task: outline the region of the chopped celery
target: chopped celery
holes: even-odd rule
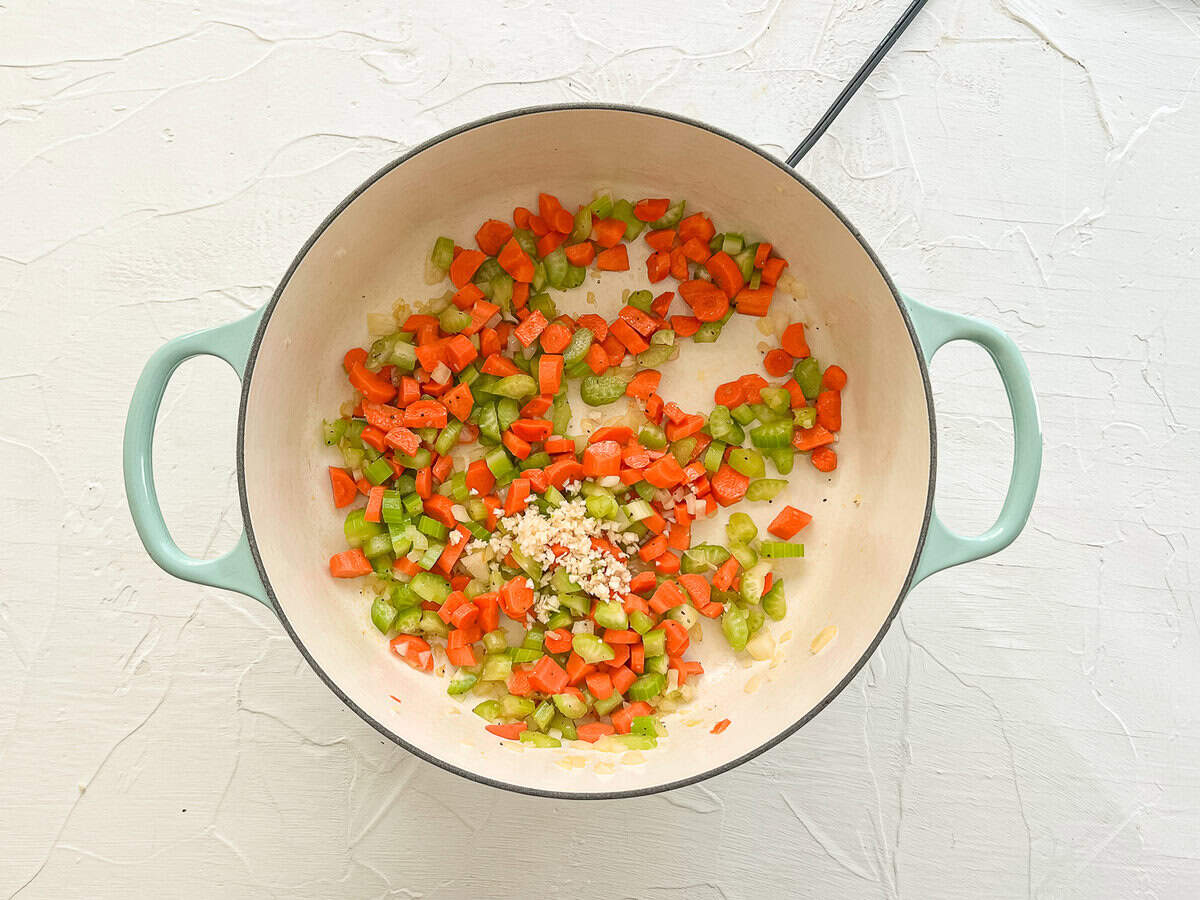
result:
[[[490,654],[485,657],[479,680],[486,681],[506,681],[511,674],[512,660],[507,654]]]
[[[784,591],[784,581],[780,577],[773,581],[771,588],[762,596],[761,605],[764,612],[774,620],[779,621],[786,617],[787,607]]]
[[[816,409],[813,407],[806,406],[793,409],[793,422],[796,428],[808,429],[812,428],[816,422]]]
[[[447,687],[447,694],[454,696],[467,693],[479,680],[478,675],[460,669],[454,676]]]
[[[586,663],[595,663],[615,659],[615,651],[599,637],[593,634],[581,633],[573,635],[572,644],[573,649]]]
[[[756,450],[738,447],[731,450],[728,457],[729,465],[742,475],[753,478],[762,476],[766,473],[762,455]]]
[[[763,563],[754,566],[743,572],[740,590],[741,598],[748,603],[757,603],[761,598],[765,585],[765,578],[769,570],[769,564]]]
[[[734,256],[742,251],[744,243],[744,239],[742,235],[737,233],[725,233],[721,247],[721,250],[730,256]]]
[[[794,427],[791,420],[768,422],[750,430],[750,437],[752,444],[756,447],[766,449],[777,449],[789,447],[792,441]]]
[[[424,601],[429,602],[444,603],[450,592],[450,585],[444,578],[429,572],[418,572],[413,577],[410,583],[411,590]]]
[[[442,236],[436,239],[431,255],[431,260],[436,267],[444,271],[448,270],[453,261],[454,241],[450,238]]]
[[[584,379],[580,388],[581,397],[586,404],[593,407],[611,404],[624,395],[628,381],[624,377],[609,375],[591,375]]]
[[[743,544],[733,543],[729,548],[731,555],[735,557],[743,569],[749,569],[758,563],[758,554],[751,548]]]
[[[607,629],[624,630],[628,627],[628,618],[620,601],[598,602],[594,615],[595,623]]]
[[[704,544],[699,544],[684,552],[681,562],[681,571],[686,574],[702,572],[710,568],[716,568],[728,560],[730,554],[727,549],[718,545]]]
[[[574,244],[587,240],[590,235],[592,228],[592,210],[587,206],[582,206],[575,215],[574,219],[573,228],[567,239],[567,244]]]
[[[532,311],[540,311],[549,321],[557,318],[559,314],[556,305],[554,301],[549,293],[542,292],[534,295],[528,299],[528,308]]]
[[[611,494],[601,494],[588,497],[586,501],[587,512],[594,518],[603,520],[614,518],[619,507]]]
[[[640,676],[629,688],[627,692],[628,699],[635,701],[649,700],[662,692],[666,685],[666,679],[664,675],[659,673],[648,673]]]
[[[562,289],[569,264],[563,248],[559,246],[544,257],[542,261],[545,266],[546,276],[549,286],[558,289]]]
[[[765,558],[799,558],[804,556],[804,544],[800,543],[768,541],[762,541],[759,548],[761,555]]]
[[[748,501],[766,501],[773,500],[788,483],[785,479],[759,478],[750,483],[745,496]]]
[[[472,323],[470,314],[451,305],[439,314],[439,324],[442,330],[449,333],[460,333]]]
[[[516,400],[510,397],[505,396],[498,400],[496,405],[499,431],[502,433],[508,430],[511,426],[520,416],[520,406]],[[527,376],[508,376],[511,377],[529,377]]]
[[[344,435],[346,431],[349,420],[340,418],[331,421],[327,420],[323,421],[322,431],[324,443],[328,446],[333,446],[337,445]]]
[[[773,411],[778,414],[783,414],[787,412],[790,407],[791,396],[785,388],[779,387],[767,387],[761,389],[760,395],[764,404]]]
[[[607,218],[611,215],[613,204],[611,196],[607,193],[597,193],[593,201],[588,205],[588,209],[599,218]]]
[[[666,448],[668,444],[664,430],[656,424],[648,424],[639,429],[638,438],[641,444],[649,449],[658,450],[662,450]]]
[[[501,396],[519,400],[520,399],[532,396],[537,393],[537,382],[532,376],[525,374],[516,374],[503,377],[495,387],[495,393]]]
[[[363,472],[364,477],[370,482],[375,485],[379,485],[384,483],[393,477],[394,473],[390,465],[386,459],[380,457],[364,467]]]
[[[386,635],[391,628],[396,618],[397,612],[395,608],[382,597],[377,597],[372,601],[371,612],[371,620],[375,627],[382,633]]]
[[[630,626],[639,634],[644,636],[654,627],[655,621],[648,615],[640,610],[635,610],[628,616]]]
[[[533,700],[524,697],[520,697],[509,694],[500,699],[500,711],[502,716],[506,718],[524,718],[531,715],[535,712],[536,705]]]
[[[444,637],[449,633],[449,627],[440,617],[437,613],[431,610],[426,610],[421,613],[420,624],[420,629],[423,633],[433,635]]]
[[[589,328],[578,328],[573,334],[570,342],[563,353],[565,365],[582,361],[594,340],[594,333]]]
[[[462,430],[463,423],[456,419],[451,418],[443,429],[439,433],[434,445],[435,450],[441,455],[445,455],[451,452],[457,442]]]
[[[587,703],[579,697],[568,693],[560,693],[553,695],[553,704],[563,716],[570,719],[576,719],[586,714],[588,709]]]
[[[642,289],[632,292],[625,301],[628,305],[647,313],[651,312],[651,305],[653,300],[653,296],[650,291]]]
[[[789,475],[793,468],[795,455],[795,451],[791,447],[767,450],[764,455],[771,460],[780,475]]]
[[[703,464],[707,472],[714,473],[718,471],[724,460],[724,456],[727,446],[724,442],[714,439],[704,453]]]
[[[500,718],[500,702],[494,699],[482,701],[473,708],[473,713],[490,722],[494,722]]]
[[[532,258],[537,258],[537,237],[529,229],[514,229],[513,237],[521,248]]]
[[[544,700],[538,704],[534,711],[528,718],[530,727],[543,732],[548,728],[556,713],[556,708],[551,700]]]
[[[658,733],[655,719],[651,716],[637,716],[632,719],[631,728],[631,734],[652,737],[657,737]]]
[[[793,376],[805,397],[810,400],[814,400],[820,392],[822,379],[822,373],[819,361],[811,356],[798,361],[793,370]]]
[[[665,644],[666,632],[661,629],[655,629],[644,634],[643,639],[644,653],[647,658],[656,657],[665,654]]]
[[[491,301],[497,305],[506,312],[511,311],[514,288],[514,279],[506,272],[501,271],[493,275],[490,280],[491,296]],[[470,318],[468,314],[468,324]]]
[[[657,343],[652,343],[648,349],[637,355],[638,365],[644,368],[653,368],[661,365],[677,357],[679,351],[676,346]]]
[[[747,404],[742,404],[730,410],[731,417],[741,425],[746,426],[755,420],[755,414]]]
[[[485,456],[485,462],[488,468],[495,477],[499,478],[512,473],[514,469],[513,462],[503,447],[493,447]]]
[[[620,199],[614,202],[610,217],[626,222],[626,230],[623,237],[625,241],[631,242],[639,236],[645,227],[645,223],[635,217],[632,203],[625,199]]]
[[[744,544],[748,544],[757,537],[758,531],[753,519],[745,513],[735,511],[730,517],[726,525],[726,532],[730,541]]]
[[[745,611],[736,605],[730,604],[726,609],[721,618],[721,625],[722,631],[731,648],[735,651],[744,650],[749,638],[749,630]]]
[[[640,521],[653,515],[654,511],[648,502],[639,497],[625,505],[625,512],[629,519],[633,521]]]

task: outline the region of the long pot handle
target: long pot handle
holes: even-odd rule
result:
[[[188,556],[174,542],[165,523],[156,493],[153,472],[153,439],[158,411],[168,383],[173,373],[182,362],[199,355],[211,355],[225,360],[242,379],[250,347],[262,316],[260,310],[242,320],[175,338],[158,349],[147,362],[134,390],[124,432],[123,463],[126,496],[137,531],[149,555],[162,569],[181,579],[209,586],[233,590],[255,599],[274,611],[260,578],[244,531],[233,549],[217,559],[205,560]]]
[[[1033,505],[1041,470],[1043,443],[1037,403],[1028,369],[1015,343],[1002,331],[983,321],[935,309],[904,296],[905,302],[918,336],[920,348],[927,365],[942,346],[957,339],[976,343],[988,352],[997,368],[1006,391],[1013,422],[1014,448],[1013,466],[1006,497],[996,523],[979,536],[968,537],[955,533],[932,511],[923,549],[913,580],[913,586],[935,572],[993,554],[1011,544],[1024,527]]]

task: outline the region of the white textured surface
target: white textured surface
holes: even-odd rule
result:
[[[689,789],[641,800],[581,805],[519,797],[458,780],[384,742],[319,684],[269,613],[241,597],[176,582],[156,569],[138,545],[122,495],[118,448],[128,394],[146,356],[172,335],[239,317],[264,302],[293,254],[324,214],[369,172],[439,130],[510,106],[585,98],[643,103],[703,118],[785,154],[893,19],[903,3],[731,1],[684,14],[680,4],[417,4],[52,2],[0,2],[0,696],[0,891],[5,896],[441,897],[522,896],[694,898],[781,896],[1193,896],[1200,879],[1200,632],[1195,601],[1200,406],[1197,288],[1200,12],[1187,0],[935,1],[801,169],[861,227],[904,290],[935,305],[996,321],[1021,343],[1038,384],[1047,436],[1042,493],[1027,532],[1003,555],[935,577],[915,591],[872,663],[829,709],[788,742],[739,770]],[[239,529],[232,465],[236,379],[210,359],[181,369],[163,407],[157,453],[162,502],[185,550],[219,553]],[[1007,417],[997,379],[981,352],[949,350],[934,365],[942,444],[940,506],[955,525],[985,526],[1007,481]],[[648,868],[610,864],[619,852],[663,843]]]

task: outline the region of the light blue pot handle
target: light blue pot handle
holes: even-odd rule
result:
[[[1011,544],[1023,528],[1032,508],[1040,475],[1042,456],[1042,434],[1037,404],[1028,369],[1015,343],[999,329],[982,321],[935,309],[903,297],[919,339],[920,347],[927,365],[941,347],[952,341],[967,340],[985,348],[996,365],[1007,394],[1013,422],[1014,461],[1007,493],[1000,514],[991,528],[976,537],[964,537],[950,530],[933,510],[924,546],[913,581],[914,586],[932,573],[995,553]]]
[[[241,320],[173,339],[156,351],[147,363],[134,390],[124,432],[123,463],[126,494],[136,529],[151,558],[165,571],[187,581],[240,592],[273,609],[258,574],[244,530],[233,550],[216,559],[204,560],[187,556],[174,542],[165,523],[156,493],[153,474],[152,448],[157,415],[167,385],[174,371],[185,360],[200,355],[215,356],[227,361],[241,379],[246,366],[250,347],[262,314],[261,310]]]

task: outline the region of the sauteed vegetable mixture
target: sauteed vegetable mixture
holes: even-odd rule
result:
[[[771,574],[772,560],[804,556],[804,545],[793,540],[812,518],[793,506],[782,507],[763,535],[744,511],[728,516],[725,545],[692,543],[692,523],[739,504],[773,500],[800,456],[822,473],[835,470],[846,372],[812,358],[801,322],[790,324],[761,361],[767,376],[751,372],[717,387],[711,411],[688,411],[658,392],[662,368],[677,356],[681,341],[715,342],[732,315],[766,316],[786,264],[769,243],[718,230],[710,218],[662,197],[632,202],[602,194],[573,212],[544,192],[533,210],[517,206],[509,220],[489,219],[478,228],[471,247],[438,237],[429,263],[455,288],[444,308],[408,317],[397,331],[346,353],[342,364],[355,394],[352,414],[324,422],[324,444],[340,449],[342,465],[329,467],[334,504],[349,509],[343,525],[347,548],[328,561],[333,577],[376,579],[370,617],[395,654],[418,670],[433,671],[442,656],[454,669],[447,692],[482,696],[474,710],[492,734],[545,748],[576,739],[639,750],[653,747],[665,730],[655,714],[688,697],[703,665],[687,656],[699,617],[717,619],[730,649],[764,659],[775,650],[765,619],[782,620],[787,611],[784,580]],[[639,237],[647,247],[646,278],[654,286],[671,278],[674,290],[633,290],[615,319],[561,313],[554,298],[583,284],[587,269],[627,271]],[[628,397],[641,409],[638,421],[572,434],[573,413],[567,389],[576,380],[583,405],[602,408]]]

